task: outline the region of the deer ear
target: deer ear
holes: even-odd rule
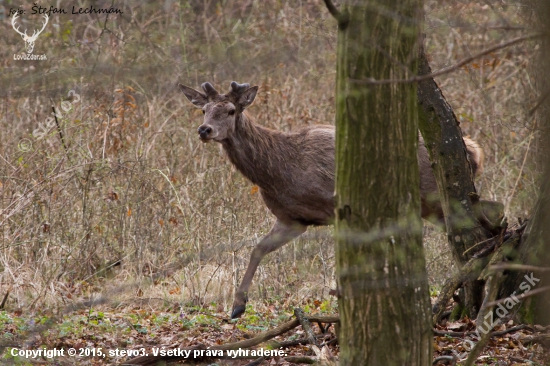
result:
[[[255,86],[250,88],[249,88],[245,91],[239,96],[238,103],[241,107],[243,110],[251,104],[254,100],[258,91],[259,86]]]
[[[196,106],[196,107],[201,108],[206,104],[208,103],[208,99],[207,99],[206,95],[203,94],[194,89],[179,83],[179,87],[189,101]]]

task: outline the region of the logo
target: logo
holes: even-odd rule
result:
[[[42,32],[45,28],[48,22],[49,18],[48,14],[43,14],[44,20],[41,30],[33,30],[31,37],[27,33],[27,29],[23,32],[19,31],[19,26],[16,26],[16,21],[18,17],[19,13],[16,11],[12,18],[12,26],[15,31],[20,34],[23,39],[25,43],[25,48],[28,55],[22,55],[28,57],[23,57],[24,59],[45,59],[45,54],[43,56],[44,58],[40,57],[41,58],[30,57],[33,51],[35,43],[38,37]],[[15,54],[14,57],[15,60]]]

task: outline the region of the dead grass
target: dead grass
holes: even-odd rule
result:
[[[309,124],[333,123],[336,27],[321,1],[244,1],[230,7],[218,2],[191,1],[188,5],[166,0],[164,7],[154,4],[126,5],[122,18],[53,15],[46,32],[36,42],[35,53],[47,53],[48,61],[14,61],[12,54],[23,50],[23,42],[12,30],[8,18],[1,21],[6,46],[0,49],[2,90],[0,150],[0,233],[0,296],[10,289],[7,307],[28,310],[52,308],[103,295],[115,304],[158,298],[182,306],[214,304],[229,312],[235,285],[241,280],[252,245],[268,230],[274,220],[253,188],[226,160],[219,146],[199,143],[195,130],[202,118],[175,88],[177,81],[194,87],[207,80],[220,89],[228,89],[230,80],[261,85],[259,98],[250,111],[260,124],[285,131]],[[535,99],[529,66],[534,44],[525,43],[490,55],[437,80],[459,118],[464,132],[484,146],[487,162],[480,180],[481,196],[505,202],[509,219],[528,216],[535,199],[537,171],[532,152],[537,147],[534,119],[526,116]],[[512,28],[530,26],[521,9],[511,1],[489,2],[491,6],[476,1],[427,1],[427,50],[434,70],[447,66],[486,47],[525,32]],[[282,307],[298,304],[308,298],[329,299],[328,290],[334,287],[334,252],[330,228],[316,229],[270,256],[256,275],[251,298],[254,307],[274,301]],[[439,284],[450,271],[450,258],[444,235],[436,232],[425,236],[431,283]],[[53,105],[63,116],[39,139],[32,132],[47,123]]]

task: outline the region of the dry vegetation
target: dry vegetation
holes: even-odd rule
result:
[[[0,297],[10,291],[4,308],[26,312],[48,309],[55,311],[76,302],[103,297],[110,307],[152,306],[184,312],[191,306],[229,313],[235,286],[242,276],[252,245],[270,228],[273,218],[261,201],[256,189],[231,167],[218,145],[201,143],[195,132],[202,118],[177,89],[177,81],[196,87],[209,80],[220,90],[228,89],[230,80],[260,85],[258,99],[250,110],[260,124],[285,131],[309,124],[334,123],[335,23],[320,1],[166,1],[162,3],[130,2],[122,8],[123,16],[54,15],[35,45],[35,54],[47,53],[48,61],[15,61],[12,54],[22,52],[24,45],[7,18],[2,19],[0,146]],[[509,220],[528,216],[535,199],[537,170],[533,152],[537,145],[536,120],[527,114],[535,99],[529,65],[535,45],[528,42],[493,53],[437,80],[459,118],[464,132],[480,142],[486,153],[485,170],[479,181],[482,196],[505,203]],[[426,1],[426,46],[434,71],[499,42],[529,32],[527,12],[516,1]],[[307,234],[270,256],[257,273],[249,305],[257,309],[288,310],[290,306],[316,301],[335,304],[327,292],[334,286],[333,247],[330,228],[310,229]],[[431,284],[441,284],[451,267],[445,236],[428,227],[426,246]],[[37,138],[33,131],[46,125],[54,106],[59,115],[58,123]]]

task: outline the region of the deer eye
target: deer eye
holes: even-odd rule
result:
[[[205,114],[205,110],[202,110],[202,113]]]
[[[235,110],[233,109],[229,111],[228,114],[230,115],[234,115],[235,114]]]

